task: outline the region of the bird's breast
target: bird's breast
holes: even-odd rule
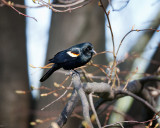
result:
[[[81,57],[79,58],[77,58],[77,59],[73,61],[69,61],[65,63],[63,63],[63,67],[62,65],[63,69],[68,70],[74,69],[75,68],[80,67],[84,65],[89,62],[91,58],[85,59],[87,58]]]

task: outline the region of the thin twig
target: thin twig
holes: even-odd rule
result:
[[[65,5],[51,4],[46,2],[42,0],[37,0],[41,2],[38,2],[38,4],[41,4],[46,6],[52,10],[52,11],[57,12],[71,12],[71,11],[82,7],[90,3],[92,0],[86,0],[88,1],[83,0],[77,1],[77,2]],[[58,8],[62,8],[65,10],[56,9]],[[68,9],[65,9],[66,8]]]
[[[119,122],[119,125],[122,127],[120,128],[124,128],[122,124],[122,123]]]
[[[99,120],[95,109],[94,106],[92,94],[91,92],[89,95],[89,100],[91,107],[91,108],[96,119],[97,124],[99,128],[101,128],[101,125]]]
[[[19,11],[14,7],[13,8],[12,4],[10,4],[4,0],[1,0],[2,3],[10,7],[14,10],[19,14],[24,16],[27,17],[34,19],[36,21],[38,20],[34,17],[29,16]]]
[[[102,71],[100,72],[103,72],[108,78],[109,76],[108,75],[103,68],[102,69],[99,65],[91,63],[92,66],[96,67]]]
[[[113,5],[112,4],[111,0],[108,0],[109,4],[110,4],[113,11],[120,11],[125,8],[128,4],[130,0],[123,1],[124,2],[126,2],[126,4],[125,4],[119,8],[118,9],[114,9]],[[122,1],[121,1],[121,2],[122,2]]]
[[[43,107],[41,110],[44,110],[45,109],[54,103],[62,98],[68,91],[69,90],[65,90],[65,92],[59,97],[55,100]],[[68,88],[71,87],[72,83],[72,80],[70,84],[68,87]]]
[[[115,47],[114,37],[111,24],[109,17],[110,10],[107,14],[106,9],[103,4],[102,0],[100,0],[100,4],[102,5],[100,5],[103,9],[103,10],[105,13],[106,14],[109,25],[110,30],[112,39],[113,49],[113,56],[114,60],[113,63],[109,77],[109,79],[108,83],[110,83],[113,71],[114,71],[114,77],[112,85],[113,88],[115,85],[117,71],[113,69],[116,67],[116,60]]]
[[[122,121],[111,124],[103,126],[102,128],[111,127],[112,127],[118,124],[127,123],[131,123],[140,124],[144,124],[154,120],[157,120],[157,118],[155,118],[153,119],[141,122],[137,121]]]
[[[128,95],[139,101],[149,108],[151,110],[153,111],[151,112],[157,113],[156,109],[152,106],[146,101],[140,97],[131,92],[122,90],[119,90],[115,91],[116,95],[121,94],[123,94]]]
[[[159,32],[160,30],[152,29],[140,29],[142,30],[134,29],[136,30],[132,29],[130,31],[126,33],[124,37],[122,39],[117,50],[116,55],[116,57],[122,44],[125,38],[131,33],[137,31],[135,32],[144,31],[155,31]]]
[[[106,14],[109,25],[110,30],[112,39],[113,47],[113,54],[115,58],[115,48],[114,37],[111,25],[109,17],[109,15],[106,11],[106,9],[103,4],[102,0],[100,0],[100,4],[102,5],[100,5],[103,9],[103,10],[105,13]]]
[[[137,66],[136,71],[132,72],[132,74],[128,79],[123,89],[124,90],[126,90],[128,84],[132,77],[133,76],[138,72],[138,68]]]

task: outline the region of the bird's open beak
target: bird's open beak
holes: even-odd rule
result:
[[[97,53],[93,48],[91,52],[94,54],[98,54]]]

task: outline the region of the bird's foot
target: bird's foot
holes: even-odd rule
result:
[[[74,70],[70,70],[69,72],[65,74],[65,75],[69,76],[75,74],[76,75],[80,75],[80,73],[78,71]]]

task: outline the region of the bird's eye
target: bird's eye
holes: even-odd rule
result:
[[[88,46],[86,49],[86,51],[88,51],[92,50],[91,46]]]
[[[92,47],[90,46],[87,47],[89,48],[87,49],[92,50]]]

